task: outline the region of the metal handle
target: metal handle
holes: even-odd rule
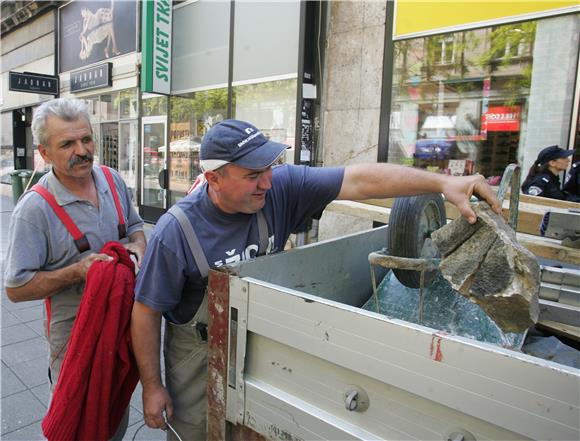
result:
[[[357,399],[358,395],[358,391],[354,390],[349,393],[348,394],[345,400],[345,404],[346,410],[351,411],[357,410],[356,409],[358,405]]]
[[[354,385],[349,385],[347,391],[343,395],[346,410],[350,412],[356,411],[360,413],[366,411],[369,407],[370,403],[368,394],[361,387]]]
[[[498,190],[497,196],[501,204],[503,204],[508,187],[511,183],[510,195],[509,216],[509,224],[516,232],[517,228],[520,187],[521,169],[518,164],[509,164],[505,170]]]

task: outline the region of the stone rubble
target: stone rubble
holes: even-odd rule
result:
[[[539,315],[538,297],[540,285],[540,266],[535,256],[517,242],[515,233],[501,216],[493,212],[486,202],[477,202],[473,207],[478,217],[477,223],[471,225],[462,217],[454,220],[432,234],[432,239],[442,254],[440,269],[444,277],[449,281],[453,288],[473,302],[478,304],[504,332],[522,332],[537,322]]]

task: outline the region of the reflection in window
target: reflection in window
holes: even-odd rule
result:
[[[143,117],[152,116],[162,116],[167,115],[167,96],[159,96],[149,95],[147,96],[143,96],[142,107]]]
[[[399,41],[395,43],[395,57],[388,157],[390,162],[412,165],[443,173],[462,174],[480,173],[496,182],[510,162],[521,162],[526,145],[527,122],[532,90],[536,97],[554,90],[573,91],[573,81],[560,81],[565,76],[555,72],[542,76],[542,87],[532,87],[532,73],[544,69],[543,62],[534,59],[538,35],[545,39],[548,34],[556,43],[568,48],[573,39],[554,31],[559,26],[544,26],[542,34],[536,32],[542,24],[548,25],[550,18],[539,21],[534,21]],[[548,57],[543,51],[538,57]],[[545,118],[546,128],[551,123]]]
[[[295,147],[296,91],[297,84],[296,79],[290,79],[253,84],[236,86],[233,90],[235,100],[233,106],[234,118],[250,122],[260,129],[266,136],[275,141]]]
[[[448,36],[447,35],[440,37],[440,36],[428,39],[427,40],[432,46],[433,55],[434,63],[439,64],[449,64],[454,62],[454,35]]]
[[[118,171],[123,178],[132,196],[134,204],[136,204],[137,165],[138,131],[137,121],[128,121],[119,123],[119,162]]]
[[[170,147],[169,165],[170,175],[170,199],[172,204],[184,197],[191,186],[201,171],[199,165],[199,150],[203,136],[214,124],[226,118],[227,112],[227,88],[215,89],[191,93],[179,96],[172,96],[170,100],[170,125],[169,129]]]
[[[536,22],[529,22],[525,23],[521,23],[496,27],[491,31],[491,45],[494,51],[490,53],[494,60],[504,60],[504,63],[512,62],[514,57],[530,56],[535,35],[536,27]]]
[[[120,119],[128,119],[137,118],[138,114],[138,108],[137,89],[127,89],[119,92],[119,98],[120,104],[119,108],[120,112]]]
[[[11,184],[11,179],[10,172],[14,170],[14,164],[13,139],[13,135],[12,112],[1,113],[1,124],[2,130],[0,130],[0,183]]]
[[[119,96],[118,92],[111,92],[106,94],[102,94],[100,97],[100,111],[101,121],[117,120],[119,117]]]

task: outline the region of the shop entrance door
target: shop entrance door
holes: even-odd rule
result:
[[[141,140],[142,176],[140,185],[141,189],[140,213],[144,220],[152,222],[156,222],[159,218],[167,209],[167,162],[166,158],[167,146],[167,116],[142,117],[141,130]]]

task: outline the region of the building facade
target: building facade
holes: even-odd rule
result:
[[[30,127],[33,110],[42,102],[53,97],[38,88],[32,87],[30,91],[24,91],[27,87],[23,85],[20,91],[11,90],[11,80],[10,72],[34,72],[41,78],[51,78],[56,89],[55,33],[58,2],[50,1],[43,2],[15,1],[13,2],[2,2],[1,9],[2,14],[1,41],[1,60],[2,90],[0,98],[0,183],[10,183],[10,172],[15,169],[29,169],[37,166],[44,167],[41,157],[33,146]],[[24,78],[27,83],[30,78]]]
[[[31,168],[37,165],[29,131],[19,138],[9,128],[28,124],[35,105],[51,96],[9,91],[6,86],[8,70],[59,76],[59,95],[85,99],[90,109],[100,162],[120,170],[143,217],[152,222],[184,195],[200,172],[198,155],[202,137],[217,120],[236,118],[251,121],[272,139],[291,145],[285,159],[289,162],[323,166],[382,161],[419,167],[446,174],[481,173],[494,184],[509,163],[518,162],[527,171],[540,149],[553,143],[565,148],[578,147],[579,58],[580,10],[575,2],[494,2],[494,8],[462,2],[366,1],[303,2],[296,0],[275,2],[190,0],[184,1],[102,1],[12,2],[12,13],[3,15],[2,167]],[[321,224],[322,238],[372,226],[368,221],[326,213]],[[35,4],[42,10],[31,16],[22,13]],[[24,139],[25,149],[17,149],[18,139]],[[23,153],[27,160],[19,163],[16,153]]]
[[[566,149],[578,150],[579,64],[580,8],[573,2],[493,2],[493,9],[484,3],[467,6],[466,2],[415,2],[402,0],[394,2],[332,2],[329,6],[326,61],[322,105],[322,162],[326,165],[381,161],[424,168],[435,172],[459,175],[477,173],[484,175],[491,184],[497,185],[505,167],[512,162],[520,164],[524,178],[541,148],[555,144]],[[371,227],[373,222],[326,212],[320,230],[323,238]]]

